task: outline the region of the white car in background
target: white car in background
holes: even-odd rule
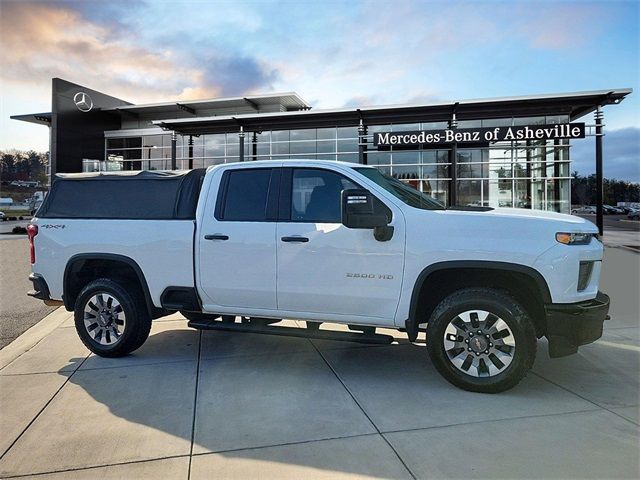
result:
[[[572,215],[573,214],[596,214],[596,207],[594,206],[583,206],[581,207],[575,208],[571,210]]]

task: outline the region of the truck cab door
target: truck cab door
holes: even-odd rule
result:
[[[318,168],[285,168],[281,177],[280,216],[277,229],[278,308],[285,311],[315,313],[320,320],[323,314],[343,316],[345,321],[393,325],[401,290],[404,263],[405,237],[404,219],[398,208],[389,204],[393,217],[394,235],[389,241],[379,241],[374,238],[373,230],[348,228],[341,223],[341,190],[363,187],[336,171]]]
[[[205,310],[224,314],[224,307],[238,307],[236,313],[249,309],[276,310],[276,253],[275,244],[278,182],[280,170],[276,168],[238,168],[223,170],[216,199],[207,200],[206,208],[196,243],[198,251],[197,263],[200,291]]]

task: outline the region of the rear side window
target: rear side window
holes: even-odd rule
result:
[[[223,181],[222,197],[217,198],[220,205],[216,207],[216,219],[228,221],[266,221],[269,191],[272,174],[272,169],[261,168],[263,169],[244,169],[228,171]]]
[[[170,219],[174,218],[176,199],[179,186],[178,182],[168,182],[164,180],[125,181],[119,180],[85,180],[81,181],[63,181],[58,183],[52,191],[52,197],[43,216],[47,218],[81,218],[104,219]]]

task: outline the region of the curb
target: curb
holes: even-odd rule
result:
[[[71,313],[66,311],[64,307],[59,307],[23,333],[0,351],[0,369],[4,368],[23,354],[32,348],[65,321]]]

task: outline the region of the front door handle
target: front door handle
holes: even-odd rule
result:
[[[284,242],[301,243],[305,243],[309,241],[309,238],[305,237],[297,236],[285,236],[280,239]]]
[[[220,234],[213,234],[209,235],[205,235],[204,238],[206,240],[228,240],[229,238],[229,236]]]

